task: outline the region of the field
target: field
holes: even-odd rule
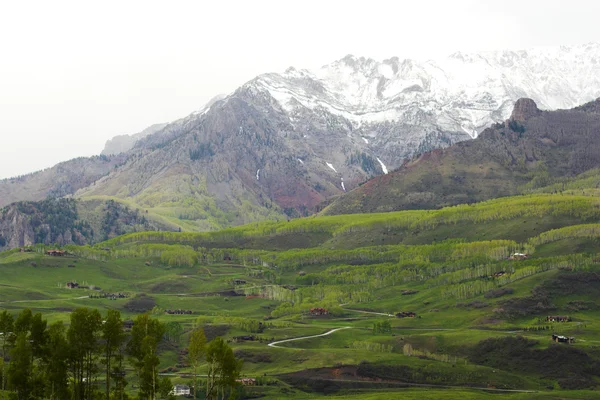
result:
[[[79,307],[120,310],[125,320],[147,311],[164,323],[179,323],[183,333],[160,345],[161,371],[178,383],[189,383],[191,370],[181,352],[187,345],[190,329],[204,327],[208,337],[224,336],[244,363],[242,376],[256,378],[260,385],[245,388],[246,395],[270,398],[315,398],[354,399],[413,398],[510,399],[595,398],[600,375],[600,273],[600,256],[596,255],[600,237],[600,205],[596,197],[581,195],[536,194],[432,211],[412,211],[381,214],[307,218],[288,222],[260,223],[213,233],[136,233],[118,237],[92,247],[66,246],[68,256],[46,256],[49,245],[0,253],[0,307],[15,314],[28,307],[50,321],[69,321],[70,312]],[[552,334],[576,337],[573,344],[552,342]],[[569,316],[569,322],[547,322],[548,315]],[[168,314],[168,310],[185,310],[185,314]],[[255,340],[235,339],[241,336],[254,336]],[[67,288],[67,282],[77,283],[78,288]],[[400,319],[399,312],[414,313]]]

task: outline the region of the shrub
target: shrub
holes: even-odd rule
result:
[[[499,289],[494,289],[490,290],[484,294],[485,299],[486,298],[495,298],[514,293],[514,289],[512,288],[497,288]]]

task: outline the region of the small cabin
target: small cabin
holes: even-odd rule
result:
[[[409,312],[402,312],[396,313],[396,317],[399,318],[414,318],[416,317],[416,313],[411,311],[407,311]]]
[[[76,282],[67,282],[66,285],[66,287],[70,289],[74,289],[79,288],[79,284]]]
[[[314,308],[311,308],[310,311],[310,315],[317,316],[329,315],[328,314],[328,310],[324,308],[318,307]]]
[[[53,256],[63,256],[67,253],[65,251],[61,250],[48,250],[47,252],[46,250],[46,255]]]
[[[123,321],[123,328],[126,330],[131,330],[134,324],[134,321],[132,320],[127,320]]]
[[[509,258],[509,260],[523,260],[528,258],[528,255],[524,253],[513,253]]]
[[[500,272],[495,272],[493,275],[494,278],[498,278],[504,275],[505,275],[506,272],[504,271],[498,271]]]
[[[570,322],[571,320],[570,316],[547,316],[546,321],[549,322]]]
[[[240,383],[245,386],[255,386],[256,384],[256,379],[254,378],[240,378],[242,379],[237,379],[236,382]]]
[[[575,337],[568,337],[560,335],[553,334],[552,336],[552,340],[557,343],[567,343],[571,344],[575,342]]]
[[[239,285],[246,284],[246,281],[242,279],[233,279],[233,284],[235,285]]]
[[[190,386],[182,384],[178,384],[173,387],[173,389],[170,394],[177,396],[189,396],[191,395],[191,391]]]
[[[248,341],[254,341],[258,339],[258,338],[253,335],[243,335],[241,336],[236,336],[232,337],[232,341],[236,343],[238,343]]]

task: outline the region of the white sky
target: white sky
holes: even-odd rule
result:
[[[461,51],[517,49],[548,45],[569,45],[600,41],[597,19],[600,12],[600,1],[572,0],[568,2],[551,0],[443,1],[336,1],[332,0],[272,1],[253,0],[185,1],[20,1],[0,0],[0,178],[32,172],[71,158],[99,154],[106,140],[118,134],[135,133],[154,123],[171,121],[182,117],[199,108],[217,93],[228,93],[260,73],[282,71],[292,65],[299,68],[315,68],[350,54],[381,59],[392,57],[426,59]]]

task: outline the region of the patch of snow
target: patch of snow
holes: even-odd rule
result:
[[[201,116],[206,114],[210,109],[210,107],[209,107],[193,112],[192,115],[197,115]]]
[[[346,191],[345,186],[342,178],[341,185],[342,189],[345,191]]]
[[[302,164],[304,164],[303,159],[302,161],[299,157],[297,160]]]
[[[377,159],[378,163],[379,162],[384,173],[384,174],[388,174],[388,170],[387,168],[382,161],[378,158]]]
[[[327,166],[333,170],[333,171],[337,173],[337,171],[331,163],[326,162]]]
[[[259,168],[256,173],[256,177],[257,181],[259,180],[259,176],[260,170]]]
[[[368,138],[367,140],[365,137],[362,137],[362,140],[367,144],[369,144]]]

